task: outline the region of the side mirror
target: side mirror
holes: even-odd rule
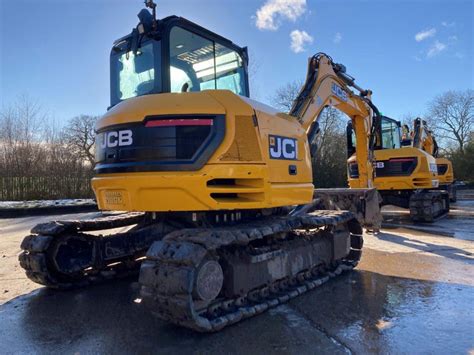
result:
[[[146,33],[152,31],[154,18],[153,17],[148,10],[144,9],[142,9],[137,16],[138,16],[140,23],[143,27],[143,32]]]

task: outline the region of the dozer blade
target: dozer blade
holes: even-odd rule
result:
[[[361,225],[367,229],[374,231],[379,231],[383,220],[380,207],[382,199],[376,189],[358,189],[336,188],[334,189],[316,189],[313,196],[314,200],[313,204],[319,208],[333,210],[346,210],[350,211],[354,214]]]

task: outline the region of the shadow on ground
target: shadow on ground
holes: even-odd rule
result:
[[[430,243],[425,241],[417,240],[413,240],[413,238],[408,238],[395,234],[384,232],[376,234],[378,239],[394,243],[414,249],[424,252],[429,253],[464,262],[468,264],[474,265],[474,259],[471,253],[461,249],[450,246],[443,245]]]
[[[449,214],[433,223],[415,223],[410,219],[409,210],[399,208],[392,206],[385,206],[382,210],[384,218],[383,226],[387,228],[397,227],[398,226],[436,235],[442,235],[467,240],[474,241],[474,200],[462,200],[451,205]]]
[[[56,292],[43,289],[15,299],[0,307],[0,340],[3,352],[114,353],[244,353],[248,354],[275,353],[346,353],[350,351],[360,352],[431,353],[465,353],[474,347],[474,331],[473,320],[474,288],[469,286],[431,282],[385,276],[367,271],[354,271],[330,282],[319,288],[265,314],[246,321],[216,334],[203,335],[172,326],[154,318],[140,305],[133,302],[137,291],[134,282],[127,280],[71,292]]]

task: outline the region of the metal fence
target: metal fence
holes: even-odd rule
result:
[[[91,198],[93,195],[90,182],[91,176],[86,175],[80,176],[62,176],[51,175],[47,176],[40,176],[4,177],[0,176],[0,201],[16,201],[29,200],[52,199],[83,198]]]

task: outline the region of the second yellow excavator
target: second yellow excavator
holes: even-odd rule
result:
[[[449,211],[449,196],[447,192],[439,189],[440,184],[436,159],[426,151],[415,145],[402,148],[401,127],[400,122],[383,115],[377,128],[375,150],[376,165],[374,184],[382,198],[382,205],[392,205],[409,209],[412,220],[416,222],[432,222],[446,215]],[[351,188],[358,188],[360,184],[357,162],[359,158],[354,143],[354,131],[349,123],[347,130],[348,152],[348,180]]]
[[[411,135],[411,139],[408,139],[408,143],[412,146],[423,150],[434,157],[436,160],[439,183],[439,190],[443,190],[448,191],[450,200],[450,202],[456,202],[457,196],[456,186],[454,184],[454,173],[451,161],[443,157],[439,157],[439,147],[432,131],[429,129],[426,121],[420,118],[416,118],[413,123],[413,131]]]

